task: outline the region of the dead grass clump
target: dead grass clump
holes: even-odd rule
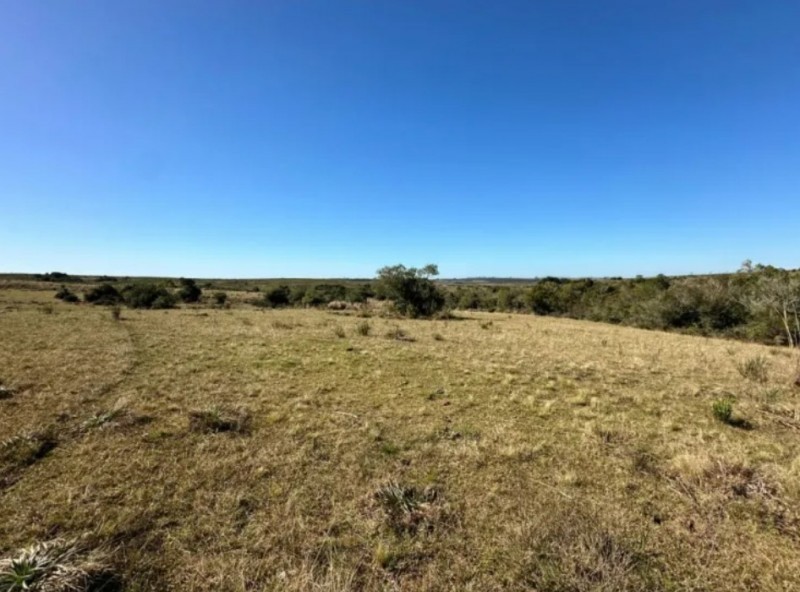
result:
[[[739,463],[731,463],[716,459],[709,464],[703,472],[703,477],[707,486],[728,498],[741,497],[775,497],[778,493],[776,487],[768,482],[762,474],[753,468]]]
[[[107,429],[117,427],[123,427],[148,424],[152,421],[152,417],[131,412],[123,408],[115,408],[108,411],[102,412],[98,412],[91,416],[80,425],[83,430],[100,429]]]
[[[189,427],[191,431],[202,433],[213,433],[228,432],[244,434],[249,433],[251,429],[251,417],[250,412],[242,408],[230,409],[223,409],[219,407],[215,407],[205,410],[196,410],[189,413]]]
[[[359,335],[364,336],[369,336],[371,329],[371,324],[366,320],[359,322],[356,326],[356,331]]]
[[[291,330],[296,326],[294,323],[277,320],[272,320],[272,327],[276,329],[287,330]]]
[[[58,445],[58,441],[51,429],[45,431],[13,437],[0,443],[0,487],[14,481],[14,476],[17,470],[33,464],[44,457]]]
[[[619,531],[600,517],[585,511],[575,509],[563,511],[552,511],[544,514],[531,533],[529,560],[525,566],[523,577],[530,588],[537,590],[552,590],[582,592],[597,591],[616,592],[650,590],[659,590],[663,588],[662,568],[654,554],[649,552],[645,544],[644,526],[636,537]]]
[[[100,551],[85,551],[78,542],[57,539],[49,542],[38,543],[17,551],[13,556],[0,559],[0,592],[28,591],[33,592],[113,592],[121,589],[120,581],[107,566]]]
[[[344,328],[340,325],[336,325],[333,330],[336,337],[341,339],[346,337],[346,333]]]
[[[395,482],[390,482],[378,488],[373,497],[383,512],[387,526],[397,534],[413,534],[421,530],[428,531],[433,529],[436,524],[442,521],[446,514],[446,507],[442,503],[437,489],[430,486],[421,489],[414,486],[402,485]]]
[[[742,377],[753,382],[761,384],[766,384],[768,380],[768,361],[764,356],[758,355],[737,364],[737,369]]]
[[[406,331],[398,326],[396,326],[388,331],[385,335],[387,338],[392,339],[399,341],[412,342],[416,341],[414,337],[410,336]]]

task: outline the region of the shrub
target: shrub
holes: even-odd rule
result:
[[[180,278],[181,287],[178,292],[178,298],[185,303],[195,303],[199,301],[203,292],[193,279]]]
[[[414,317],[430,317],[444,308],[445,298],[431,278],[438,275],[438,268],[434,265],[428,265],[420,269],[414,268],[406,268],[403,264],[381,268],[378,272],[377,287],[380,294],[384,297],[393,300],[396,310],[402,315]]]
[[[98,286],[85,293],[84,298],[85,301],[96,305],[112,305],[117,304],[123,301],[122,295],[118,292],[116,288],[107,283]]]
[[[715,418],[724,423],[729,424],[731,423],[733,416],[733,406],[730,400],[725,399],[721,399],[714,402],[712,406],[712,410]]]
[[[260,305],[272,308],[283,307],[290,304],[290,299],[291,291],[289,287],[284,285],[270,288],[265,292],[263,298],[259,303]]]
[[[55,293],[55,298],[70,303],[75,303],[79,301],[79,297],[68,289],[67,287],[62,285],[60,289]]]
[[[175,296],[164,287],[149,283],[140,283],[127,287],[123,292],[123,297],[126,304],[132,308],[157,309],[165,309],[172,308],[176,301]]]
[[[224,307],[227,301],[227,293],[223,292],[215,292],[213,296],[214,302],[218,307]]]

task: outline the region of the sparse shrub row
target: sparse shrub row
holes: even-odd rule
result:
[[[190,303],[199,302],[203,292],[194,280],[180,278],[180,289],[175,293],[162,284],[146,282],[142,282],[128,285],[119,290],[114,286],[108,283],[103,283],[88,291],[84,295],[84,301],[98,305],[117,306],[124,304],[132,308],[151,309],[165,309],[172,308],[179,301]],[[77,297],[64,287],[56,295],[56,297],[71,302],[77,301]],[[220,298],[215,295],[216,302],[220,304]],[[221,299],[223,305],[225,299]]]

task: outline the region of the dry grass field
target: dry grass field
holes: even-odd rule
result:
[[[797,362],[788,349],[524,315],[460,313],[449,321],[412,321],[315,310],[262,310],[235,303],[231,309],[187,308],[164,311],[124,311],[117,322],[106,308],[56,302],[51,290],[0,289],[0,557],[42,540],[78,539],[84,549],[97,549],[128,591],[395,590],[623,591],[654,590],[799,590],[800,582],[800,390],[792,385]],[[719,401],[732,401],[732,417],[719,405]]]

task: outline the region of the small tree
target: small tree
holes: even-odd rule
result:
[[[407,268],[402,264],[382,268],[378,271],[377,286],[378,292],[385,297],[394,301],[394,306],[401,314],[413,317],[429,317],[443,309],[445,302],[444,296],[431,278],[438,275],[438,269],[436,265],[430,264],[420,269],[414,268]]]
[[[788,344],[792,347],[800,344],[800,278],[785,270],[759,264],[754,266],[749,260],[743,263],[740,273],[751,275],[756,280],[749,284],[746,299],[750,308],[762,311],[775,318],[779,319],[787,338]]]

